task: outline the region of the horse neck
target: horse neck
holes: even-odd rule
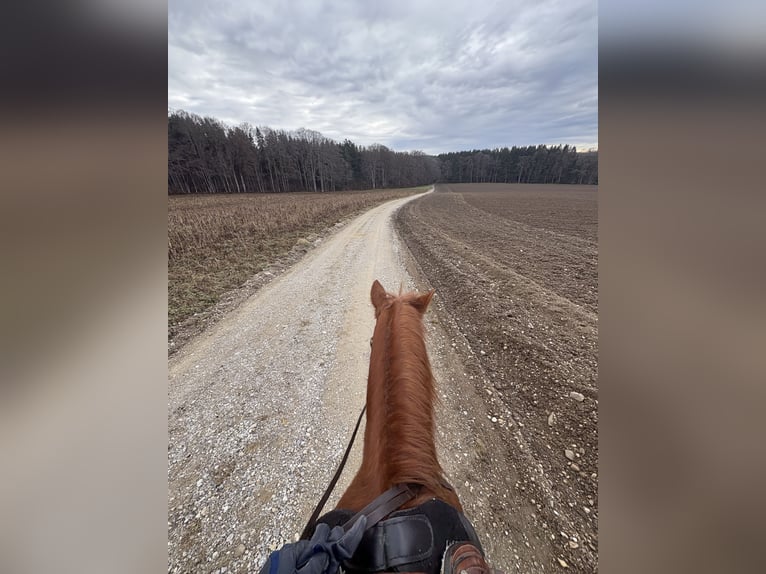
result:
[[[369,468],[381,478],[383,490],[396,483],[417,483],[434,492],[441,490],[442,470],[438,462],[434,440],[434,415],[435,387],[426,349],[421,314],[410,305],[395,301],[390,308],[381,314],[374,339],[368,383],[367,412],[367,426],[365,436],[365,459],[376,468]]]

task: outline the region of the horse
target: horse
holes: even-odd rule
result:
[[[388,293],[376,279],[371,288],[371,300],[375,310],[376,324],[373,335],[366,397],[367,413],[362,462],[358,472],[338,502],[336,508],[350,509],[357,512],[395,484],[417,484],[422,486],[417,497],[405,503],[404,508],[414,507],[433,497],[440,499],[462,512],[462,507],[454,490],[448,487],[437,456],[434,436],[435,432],[434,405],[436,398],[435,384],[425,343],[423,317],[434,294],[433,290],[423,294],[411,293],[395,296]]]
[[[345,572],[358,573],[385,572],[415,572],[434,573],[466,570],[472,574],[489,572],[477,534],[465,515],[457,494],[447,481],[436,453],[434,405],[436,398],[435,384],[426,347],[423,317],[434,294],[433,290],[423,294],[413,292],[395,295],[388,293],[376,279],[371,287],[371,298],[376,320],[372,341],[366,400],[366,422],[362,461],[358,471],[333,510],[318,520],[332,526],[342,525],[347,531],[361,513],[367,516],[367,530],[358,549],[344,566]]]

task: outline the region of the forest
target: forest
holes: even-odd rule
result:
[[[305,191],[313,192],[410,187],[439,182],[575,183],[598,184],[598,152],[579,152],[572,146],[529,146],[455,152],[431,156],[419,151],[397,152],[379,144],[360,146],[347,139],[340,143],[308,129],[288,131],[252,126],[246,123],[232,128],[213,118],[199,116],[179,110],[168,114],[168,194],[280,192]]]
[[[551,146],[539,145],[533,146],[455,152],[439,155],[440,181],[451,183],[489,183],[598,184],[598,151],[578,152],[575,147],[565,145]]]

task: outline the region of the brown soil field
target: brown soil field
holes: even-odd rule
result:
[[[237,298],[232,294],[248,280],[257,289],[272,273],[256,275],[268,268],[275,272],[293,263],[338,222],[387,201],[425,191],[428,187],[324,193],[307,193],[168,196],[168,337],[171,351],[208,325],[213,317],[211,310],[224,296]]]
[[[517,564],[495,565],[509,572],[521,570],[534,559],[548,571],[561,571],[565,562],[569,572],[595,572],[598,567],[598,315],[597,187],[593,186],[474,184],[436,185],[436,192],[406,204],[396,215],[396,226],[415,261],[416,272],[424,286],[436,289],[437,313],[446,314],[445,323],[454,324],[469,347],[451,344],[476,370],[468,374],[488,401],[500,397],[511,424],[495,426],[513,467],[507,470],[512,479],[507,506],[495,513],[501,517],[498,529],[518,532]],[[487,471],[494,453],[484,452]]]

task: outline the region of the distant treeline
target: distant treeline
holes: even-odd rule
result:
[[[173,194],[311,191],[315,192],[419,186],[439,181],[465,182],[597,183],[597,153],[581,154],[568,146],[548,147],[544,146],[451,153],[433,157],[418,151],[396,152],[382,145],[359,146],[347,139],[340,144],[316,132],[303,129],[292,132],[245,124],[232,128],[213,118],[204,118],[182,111],[175,111],[168,115],[168,193]]]
[[[421,152],[395,152],[382,145],[359,146],[348,140],[338,143],[310,130],[290,132],[245,124],[231,128],[216,120],[178,111],[168,116],[168,193],[224,193],[305,191],[318,192],[372,188],[410,187],[432,183],[439,178],[438,160]]]
[[[540,146],[517,147],[456,152],[439,154],[441,181],[452,183],[550,183],[573,184],[598,184],[598,153],[594,151],[586,152],[577,152],[575,147],[567,146]]]

